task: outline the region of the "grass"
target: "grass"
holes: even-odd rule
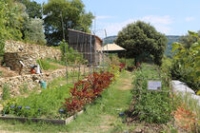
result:
[[[81,132],[79,131],[86,132],[93,132],[104,133],[108,132],[109,133],[118,131],[119,132],[126,129],[127,128],[123,123],[122,125],[122,120],[119,116],[119,113],[125,111],[123,110],[127,109],[130,103],[131,99],[131,95],[130,90],[132,86],[128,83],[126,84],[129,84],[128,89],[123,88],[123,86],[124,82],[119,82],[123,80],[123,81],[128,78],[131,78],[129,77],[128,77],[127,73],[123,73],[118,80],[111,85],[103,94],[102,97],[96,100],[95,103],[87,107],[86,110],[85,114],[77,118],[75,121],[68,125],[69,127],[69,132]],[[89,126],[90,128],[87,127]]]
[[[151,64],[143,63],[142,66],[141,72],[142,70],[143,75],[148,76],[146,77],[144,78],[153,79],[159,79],[159,70],[157,66],[153,64]]]
[[[198,128],[200,128],[200,108],[199,103],[197,99],[193,99],[191,95],[191,93],[190,95],[189,93],[184,95],[178,94],[177,93],[176,98],[175,101],[176,99],[176,104],[180,104],[178,105],[184,104],[186,105],[186,109],[187,109],[195,113],[196,114],[196,118],[198,122]]]
[[[49,59],[39,59],[41,60],[37,60],[37,63],[40,65],[41,69],[46,70],[55,70],[60,68],[64,68],[65,64],[64,66],[64,63],[59,62],[55,60]]]
[[[10,98],[10,93],[9,89],[10,89],[8,85],[9,84],[5,84],[3,85],[2,96],[2,100],[6,100]]]
[[[39,88],[37,87],[33,89],[29,90],[28,89],[26,85],[25,85],[20,88],[20,93],[22,94],[16,97],[10,98],[6,100],[5,97],[1,102],[3,106],[4,104],[4,109],[8,111],[10,115],[17,113],[17,115],[23,116],[25,114],[29,116],[27,117],[34,117],[53,118],[60,118],[59,112],[58,111],[64,101],[64,97],[65,98],[69,97],[69,90],[73,85],[72,83],[68,83],[67,85],[66,77],[60,77],[53,80],[53,81],[49,83],[47,88],[45,89]],[[14,106],[12,105],[18,106],[22,106],[22,108],[20,111],[14,112],[12,110],[10,106]],[[28,106],[30,107],[30,110],[26,111],[25,107]],[[3,97],[7,96],[5,90],[4,94],[5,96]],[[38,112],[38,110],[39,109],[42,111]]]
[[[1,130],[15,131],[15,132],[19,131],[23,133],[24,132],[60,132],[81,133],[89,132],[96,133],[94,132],[103,133],[113,133],[120,132],[130,129],[126,125],[122,123],[123,119],[119,117],[119,113],[125,111],[123,110],[127,109],[130,103],[132,97],[130,91],[132,87],[131,81],[132,81],[131,77],[131,73],[123,72],[119,78],[111,84],[109,88],[108,89],[104,91],[103,95],[96,100],[92,105],[87,105],[86,110],[83,114],[79,116],[73,121],[68,125],[64,126],[58,126],[41,123],[38,124],[34,123],[27,123],[23,124],[18,122],[10,122],[0,121],[1,126],[0,129]]]
[[[134,73],[122,72],[116,81],[113,82],[108,89],[103,92],[102,97],[100,97],[92,104],[87,106],[85,112],[79,116],[73,121],[67,125],[54,125],[42,123],[30,123],[32,122],[22,123],[14,121],[4,121],[0,120],[0,131],[9,133],[13,132],[28,133],[40,132],[45,133],[60,133],[64,132],[75,133],[117,133],[133,131],[136,127],[141,129],[149,123],[133,123],[130,127],[123,123],[123,117],[119,117],[119,113],[123,113],[129,106],[132,99],[132,95],[130,92],[133,87],[134,86],[130,83],[134,80],[131,79],[134,78]],[[200,115],[200,108],[195,101],[187,99],[189,98],[187,97],[182,98],[178,97],[174,100],[174,104],[179,104],[182,102],[187,103],[188,107],[193,110],[197,113],[198,120]],[[158,76],[151,73],[158,69],[153,66],[149,64],[142,64],[142,69],[147,75],[151,75],[150,78],[157,79]],[[62,84],[66,83],[66,78],[61,78],[55,80],[49,84],[52,88],[47,88],[50,89],[55,88],[59,88]],[[179,131],[174,127],[173,123],[169,123],[163,126],[166,127],[162,131],[163,133],[174,132],[174,133]],[[155,133],[155,128],[149,126],[149,130]]]
[[[197,120],[197,124],[196,122],[195,127],[196,132],[199,132],[200,130],[199,126],[200,124],[200,108],[199,103],[195,100],[190,97],[192,96],[188,94],[186,95],[174,95],[173,98],[172,105],[173,109],[176,109],[172,112],[176,111],[177,107],[179,107],[181,105],[185,105],[184,108],[185,109],[188,111],[190,111],[195,114],[195,120]],[[153,74],[152,75],[153,71],[157,70],[158,73],[159,71],[160,70],[152,65],[148,64],[143,64],[142,71],[146,76],[144,77],[148,79],[150,74],[150,78],[158,78],[157,75]],[[179,130],[180,127],[174,126],[174,121],[170,121],[169,123],[164,126],[168,126],[167,128],[163,129],[163,132],[169,133],[167,132],[170,130],[174,132],[179,132],[180,128]],[[163,76],[168,76],[167,75],[167,73],[164,73],[166,75],[163,75],[163,73],[161,73],[161,76],[163,80]],[[181,118],[184,117],[184,113],[183,112],[183,117],[182,114],[179,114],[179,115]],[[166,66],[164,67],[168,67],[170,66]],[[166,80],[166,81],[170,82],[167,80]],[[189,115],[188,118],[190,117]],[[162,71],[163,72],[163,68]],[[164,72],[166,72],[165,70]],[[145,105],[144,107],[146,107]],[[188,124],[187,126],[189,126]],[[183,130],[182,128],[181,130]],[[192,132],[194,132],[193,130]],[[191,133],[191,130],[190,131]]]
[[[25,98],[23,97],[18,97],[8,101],[9,102],[5,104],[5,112],[9,112],[10,115],[14,114],[23,117],[35,117],[55,119],[56,118],[57,120],[60,116],[58,111],[61,106],[62,108],[62,103],[63,103],[65,98],[69,97],[69,90],[72,86],[72,84],[67,84],[58,88],[52,89],[44,89],[38,94],[34,93]],[[22,108],[21,110],[17,110],[13,112],[13,109],[10,107],[14,105],[17,106],[15,107],[22,106]],[[26,107],[28,107],[31,109],[26,109]]]

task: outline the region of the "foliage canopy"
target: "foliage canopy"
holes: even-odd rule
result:
[[[118,36],[116,40],[116,43],[121,46],[127,50],[127,52],[126,56],[129,58],[135,58],[136,63],[139,62],[141,62],[143,58],[152,56],[154,57],[154,61],[157,65],[161,65],[162,64],[162,60],[166,46],[167,39],[166,38],[164,35],[156,31],[156,29],[152,26],[151,25],[141,21],[137,21],[137,22],[129,24],[118,33]]]
[[[196,91],[199,90],[200,84],[200,59],[200,38],[198,33],[193,32],[189,31],[188,34],[190,36],[196,40],[194,43],[189,42],[190,44],[187,43],[189,47],[190,48],[185,47],[185,44],[178,43],[174,43],[172,49],[173,55],[174,53],[173,59],[173,63],[171,71],[171,76],[172,74],[173,79],[184,81],[185,83],[191,87]]]
[[[200,32],[199,30],[196,34],[196,36],[192,35],[190,31],[189,30],[188,34],[185,35],[180,37],[179,41],[182,45],[183,44],[184,47],[186,48],[190,48],[193,44],[194,43],[197,41],[197,37],[200,37]]]
[[[60,41],[65,40],[67,40],[67,29],[70,28],[86,32],[88,32],[91,24],[94,17],[90,12],[85,14],[84,5],[81,0],[49,0],[49,2],[48,3],[44,5],[44,11],[45,19],[44,17],[45,27],[45,33],[47,40],[48,44],[54,45],[58,45]]]
[[[27,8],[33,8],[35,7],[34,4],[38,6],[39,5],[34,2],[29,1],[31,0],[15,0],[17,1],[11,0],[1,0],[0,3],[1,8],[0,13],[0,31],[1,45],[1,49],[3,49],[4,45],[3,40],[9,40],[9,39],[21,41],[26,41],[34,43],[45,43],[45,39],[43,29],[43,23],[41,19],[36,17],[38,16],[37,15],[33,16],[32,17],[30,12],[28,12]],[[34,13],[33,13],[35,9],[32,11],[32,14],[36,14]],[[25,4],[23,3],[28,3],[30,4]],[[30,17],[29,15],[30,13]]]
[[[24,32],[23,30],[24,36],[24,40],[30,42],[40,44],[46,44],[45,35],[44,36],[43,25],[43,20],[38,18],[31,18],[27,21],[29,22],[24,25],[27,27],[24,27]]]
[[[5,38],[6,29],[5,24],[6,17],[5,13],[7,8],[6,9],[6,5],[4,1],[5,0],[0,0],[0,55],[2,55],[4,51],[3,52],[4,49],[5,41],[4,37]]]
[[[28,14],[30,18],[42,18],[42,9],[41,5],[34,1],[26,0],[15,0],[25,5],[26,6],[26,10],[25,8],[27,14]]]

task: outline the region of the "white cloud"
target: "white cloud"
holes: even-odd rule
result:
[[[168,16],[157,16],[149,15],[151,16],[146,16],[140,19],[143,21],[148,22],[153,26],[155,27],[157,31],[162,32],[160,33],[168,34],[172,31],[171,27],[170,27],[173,22],[173,20],[170,16],[166,15]]]
[[[141,18],[142,21],[146,21],[152,23],[153,24],[157,24],[168,25],[172,23],[173,21],[171,17],[169,16],[157,16],[149,15],[151,16],[146,16]]]
[[[116,23],[109,23],[98,21],[97,21],[96,25],[99,26],[95,28],[99,29],[105,29],[107,33],[107,36],[117,35],[119,31],[121,31],[123,27],[124,27],[128,24],[136,22],[138,20],[140,20],[149,23],[156,28],[156,30],[160,32],[165,34],[169,34],[172,30],[170,27],[173,22],[173,19],[169,16],[156,16],[150,15],[152,16],[145,16],[141,18],[138,18],[128,19],[122,22]],[[102,31],[98,31],[97,35],[104,39],[105,36],[105,31],[103,30]],[[102,28],[99,28],[100,27]]]
[[[190,22],[196,19],[193,17],[187,17],[186,16],[185,21]]]

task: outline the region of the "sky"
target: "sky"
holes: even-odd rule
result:
[[[135,22],[139,20],[148,23],[154,27],[155,27],[157,31],[163,34],[168,35],[186,35],[188,32],[188,30],[196,32],[200,30],[200,0],[142,0],[81,0],[85,6],[85,12],[92,12],[95,17],[92,24],[91,29],[92,33],[102,38],[109,36],[117,35],[119,31],[120,31],[129,24]],[[48,2],[48,0],[33,0],[39,3]]]

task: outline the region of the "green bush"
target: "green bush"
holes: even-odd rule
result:
[[[163,79],[159,79],[161,81],[162,85],[161,90],[148,90],[147,87],[148,80],[158,80],[159,76],[156,75],[158,75],[155,70],[153,72],[151,69],[151,73],[148,72],[144,70],[143,71],[139,71],[135,72],[135,76],[134,83],[135,87],[132,92],[133,92],[133,99],[135,104],[134,105],[134,110],[132,111],[132,115],[138,115],[138,116],[141,121],[145,121],[151,123],[167,123],[171,118],[171,117],[172,105],[171,107],[172,100],[170,97],[170,91],[168,87],[162,80]]]
[[[77,51],[75,50],[71,47],[69,47],[68,43],[64,41],[63,40],[60,44],[60,48],[62,56],[61,54],[61,60],[68,63],[69,64],[80,63],[84,63],[83,55]]]
[[[126,59],[126,65],[130,67],[135,66],[135,62],[134,59]]]
[[[37,62],[43,70],[54,70],[58,69],[57,65],[53,64],[51,60],[47,59],[40,59],[42,60],[37,60]]]
[[[2,98],[4,100],[6,100],[10,98],[10,90],[9,85],[5,84],[3,87]]]
[[[200,68],[199,70],[200,64],[200,59],[199,61],[200,56],[199,52],[200,48],[200,38],[198,34],[199,33],[191,32],[189,30],[189,36],[193,38],[195,38],[195,42],[191,44],[186,44],[186,45],[190,46],[189,48],[185,47],[184,48],[185,44],[184,44],[178,43],[174,43],[172,49],[173,54],[173,59],[171,71],[172,78],[178,80],[182,81],[185,83],[195,91],[197,92],[199,90],[200,84],[199,80],[200,78]]]
[[[10,99],[5,105],[3,111],[5,114],[9,114],[24,117],[39,117],[52,118],[56,118],[60,117],[58,110],[62,105],[62,102],[63,104],[65,98],[69,97],[69,90],[72,85],[70,84],[71,85],[67,84],[69,85],[64,85],[64,86],[52,89],[43,89],[41,93],[39,94],[31,93],[28,97],[24,98],[25,97],[19,97],[15,99]]]

